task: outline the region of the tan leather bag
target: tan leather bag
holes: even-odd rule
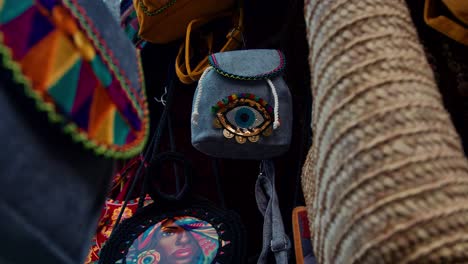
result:
[[[234,7],[235,0],[157,0],[133,0],[134,5],[137,13],[137,17],[140,25],[139,34],[141,38],[149,42],[162,44],[167,43],[180,38],[185,35],[187,27],[192,20],[200,18],[205,18],[224,12]],[[200,26],[209,21],[205,19],[202,22],[194,24],[193,26]]]
[[[424,19],[427,24],[436,30],[462,44],[468,45],[468,24],[468,1],[460,0],[426,0],[424,10]],[[454,18],[444,15],[440,10],[444,8],[443,4],[447,8],[454,17]]]

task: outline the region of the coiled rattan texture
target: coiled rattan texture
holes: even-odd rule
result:
[[[404,1],[389,0],[306,0],[305,8],[313,100],[313,144],[303,169],[302,183],[309,214],[315,252],[319,263],[341,264],[346,263],[468,263],[468,164],[462,150],[460,140],[443,105],[442,100]]]

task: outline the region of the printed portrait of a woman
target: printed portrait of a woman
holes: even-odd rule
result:
[[[149,228],[136,239],[130,248],[126,258],[126,263],[139,264],[208,264],[212,262],[216,256],[219,246],[218,235],[215,229],[208,223],[199,219],[191,217],[175,217],[166,219]]]

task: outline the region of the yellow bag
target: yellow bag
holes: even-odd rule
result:
[[[232,12],[227,12],[208,17],[196,19],[192,20],[187,27],[185,42],[181,44],[176,60],[176,73],[180,81],[185,84],[190,84],[199,80],[205,69],[209,66],[208,57],[211,53],[221,52],[235,50],[242,46],[244,40],[243,37],[243,10],[241,6],[237,15]],[[208,53],[203,56],[200,62],[192,69],[190,63],[193,56],[193,49],[191,45],[191,34],[194,28],[201,26],[209,21],[217,19],[222,17],[234,17],[235,19],[234,25],[226,36],[226,41],[220,50],[214,50],[213,43],[213,33],[211,32],[206,39],[206,42]]]
[[[228,10],[234,6],[236,0],[198,0],[194,1],[186,0],[133,0],[134,5],[137,13],[137,17],[140,25],[139,34],[141,38],[149,42],[161,44],[170,42],[183,37],[190,22],[195,19],[210,17]],[[197,27],[209,21],[206,19],[193,25]]]
[[[462,44],[468,45],[468,1],[454,0],[426,0],[424,10],[424,19],[427,24],[436,30]],[[455,18],[451,18],[443,14],[442,15],[442,10],[446,7]]]

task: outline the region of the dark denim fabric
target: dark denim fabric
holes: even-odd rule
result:
[[[115,19],[117,23],[120,23],[120,0],[102,0],[107,6],[111,13]]]
[[[49,124],[45,115],[36,111],[31,100],[27,98],[15,87],[0,81],[0,111],[2,115],[0,125],[0,189],[0,263],[40,263],[55,264],[82,263],[89,246],[105,196],[112,169],[112,161],[94,156],[91,151],[85,150],[83,146],[75,143],[57,127]]]
[[[288,264],[288,255],[291,245],[289,238],[286,234],[282,218],[275,186],[275,168],[272,160],[263,160],[261,164],[262,168],[262,172],[258,177],[255,188],[255,192],[258,208],[264,217],[263,230],[263,242],[262,251],[258,260],[257,264],[265,264],[269,263],[268,255],[273,253],[277,264]]]
[[[58,125],[51,125],[44,114],[37,111],[32,100],[26,98],[19,87],[11,83],[7,71],[0,71],[0,110],[1,114],[0,131],[0,189],[0,263],[40,263],[55,264],[82,263],[87,253],[104,200],[112,173],[112,160],[98,157],[79,144],[73,142],[70,136],[64,134]],[[133,46],[102,1],[78,0],[81,6],[111,50],[124,75],[128,77],[132,86],[140,90],[136,52]],[[37,62],[37,66],[41,67],[41,62]]]
[[[99,33],[100,38],[104,40],[106,45],[105,46],[110,49],[115,60],[115,64],[121,69],[122,69],[121,74],[128,78],[131,86],[137,89],[141,89],[142,87],[139,79],[138,70],[137,50],[136,49],[131,41],[120,26],[120,23],[117,23],[105,3],[101,1],[89,0],[76,0],[80,7],[82,7],[85,12],[87,17],[93,22],[93,26]]]

